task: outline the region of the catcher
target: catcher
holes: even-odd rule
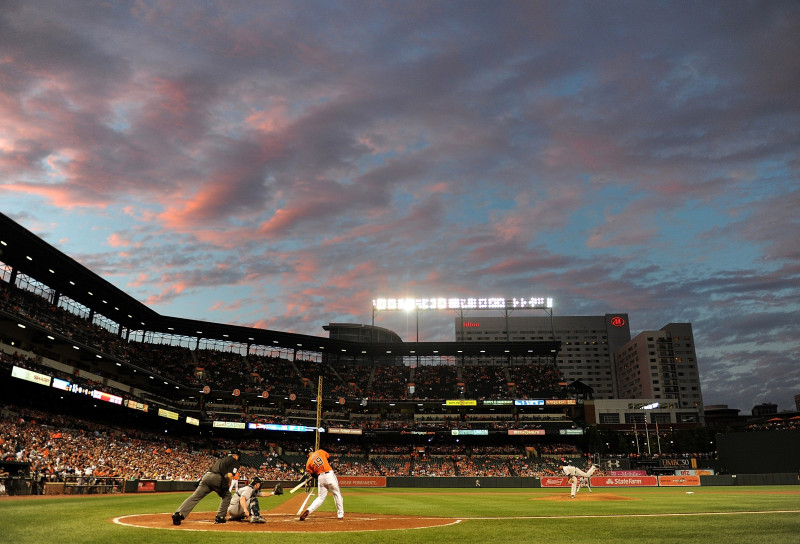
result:
[[[229,521],[243,521],[249,517],[250,523],[265,523],[266,520],[260,514],[260,508],[258,500],[259,495],[263,496],[263,491],[261,491],[262,480],[256,476],[246,486],[239,490],[232,498],[231,504],[228,508]],[[279,482],[270,493],[271,496],[283,494],[283,487]]]
[[[227,511],[228,512],[230,521],[242,521],[249,517],[250,523],[265,523],[266,520],[260,514],[260,509],[258,500],[258,496],[262,494],[261,490],[262,480],[256,476],[245,486],[237,491],[234,495]],[[283,493],[282,486],[278,483],[269,495],[278,495]]]

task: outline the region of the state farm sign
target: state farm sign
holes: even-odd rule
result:
[[[650,486],[658,486],[658,480],[656,476],[629,476],[627,477],[596,477],[591,479],[591,485],[599,487],[627,487]]]

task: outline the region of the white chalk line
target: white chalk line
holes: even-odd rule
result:
[[[350,531],[313,530],[293,531],[274,531],[264,530],[263,533],[320,533],[343,532],[376,532],[406,530],[416,530],[452,526],[466,521],[521,520],[596,519],[601,518],[652,518],[717,516],[774,514],[798,514],[800,510],[790,510],[738,511],[714,512],[666,513],[588,515],[525,516],[477,517],[462,517],[445,524],[439,524],[406,528],[354,529]],[[177,530],[201,532],[206,532],[208,529],[201,528],[191,529],[174,527],[170,528],[145,526],[126,522],[124,518],[137,517],[141,514],[112,518],[114,523],[120,525],[139,528]],[[349,516],[344,519],[349,519],[361,521],[385,521],[392,518],[377,518]],[[407,516],[398,516],[398,518],[416,520],[432,518],[428,517]],[[213,524],[212,520],[204,521],[200,523]],[[288,521],[293,523],[298,522],[293,517]]]
[[[628,518],[651,517],[670,517],[693,516],[742,515],[767,514],[800,513],[800,510],[766,510],[762,511],[736,511],[714,512],[663,513],[625,514],[617,514],[575,515],[532,516],[479,517],[465,517],[460,519],[467,520],[513,520],[536,519],[578,519],[609,518]]]
[[[312,493],[308,493],[296,515],[300,515],[304,510],[309,499],[312,495]]]
[[[290,533],[294,534],[323,533],[354,532],[377,532],[407,530],[415,530],[450,526],[461,523],[464,519],[455,519],[448,523],[431,525],[427,526],[390,528],[339,530],[322,529],[318,531],[310,530],[303,530],[293,531],[289,530],[271,531],[265,528],[261,533],[268,533],[283,534]],[[207,532],[208,530],[204,528],[190,528],[174,526],[172,527],[155,527],[142,525],[126,522],[124,518],[137,517],[143,514],[135,514],[131,515],[121,516],[112,519],[113,523],[124,526],[148,529],[175,530],[199,532]],[[384,521],[391,520],[391,517],[374,518],[370,517],[346,516],[344,523],[349,519],[355,521]],[[398,515],[395,519],[430,520],[430,517],[406,516]],[[199,520],[195,523],[210,524],[214,524],[213,520]],[[295,523],[301,523],[292,515],[288,522]],[[274,514],[282,516],[291,516],[288,514]],[[324,521],[330,521],[329,517]]]

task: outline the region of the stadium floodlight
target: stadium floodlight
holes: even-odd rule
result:
[[[647,427],[648,422],[647,419],[647,411],[658,408],[660,404],[658,401],[653,403],[642,406],[642,410],[644,410],[644,419],[646,439],[647,439],[648,455],[650,455],[651,451],[649,431]],[[659,454],[661,454],[660,437],[658,443]],[[656,434],[658,437],[658,425],[656,420]]]
[[[404,311],[409,312],[417,310],[468,310],[517,309],[521,310],[528,309],[548,309],[553,307],[553,299],[549,297],[511,298],[487,297],[457,297],[385,298],[381,297],[372,300],[372,308],[377,311]]]
[[[437,310],[469,310],[502,309],[551,309],[553,305],[553,298],[549,297],[512,298],[508,299],[497,297],[431,297],[411,298],[407,297],[389,298],[373,298],[373,310],[378,311],[402,311]]]
[[[420,311],[431,311],[444,310],[457,311],[463,316],[466,312],[473,311],[499,310],[504,312],[507,318],[510,312],[516,310],[543,310],[550,315],[552,331],[552,312],[554,301],[552,297],[516,297],[512,298],[494,297],[450,297],[436,296],[434,297],[395,297],[377,297],[372,300],[372,326],[375,326],[376,313],[396,311],[414,312],[416,316],[416,341],[419,342],[419,317]],[[553,330],[553,339],[555,335]]]

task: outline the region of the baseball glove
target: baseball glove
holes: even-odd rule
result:
[[[279,483],[274,487],[273,494],[276,495],[281,495],[284,493],[282,485]]]

